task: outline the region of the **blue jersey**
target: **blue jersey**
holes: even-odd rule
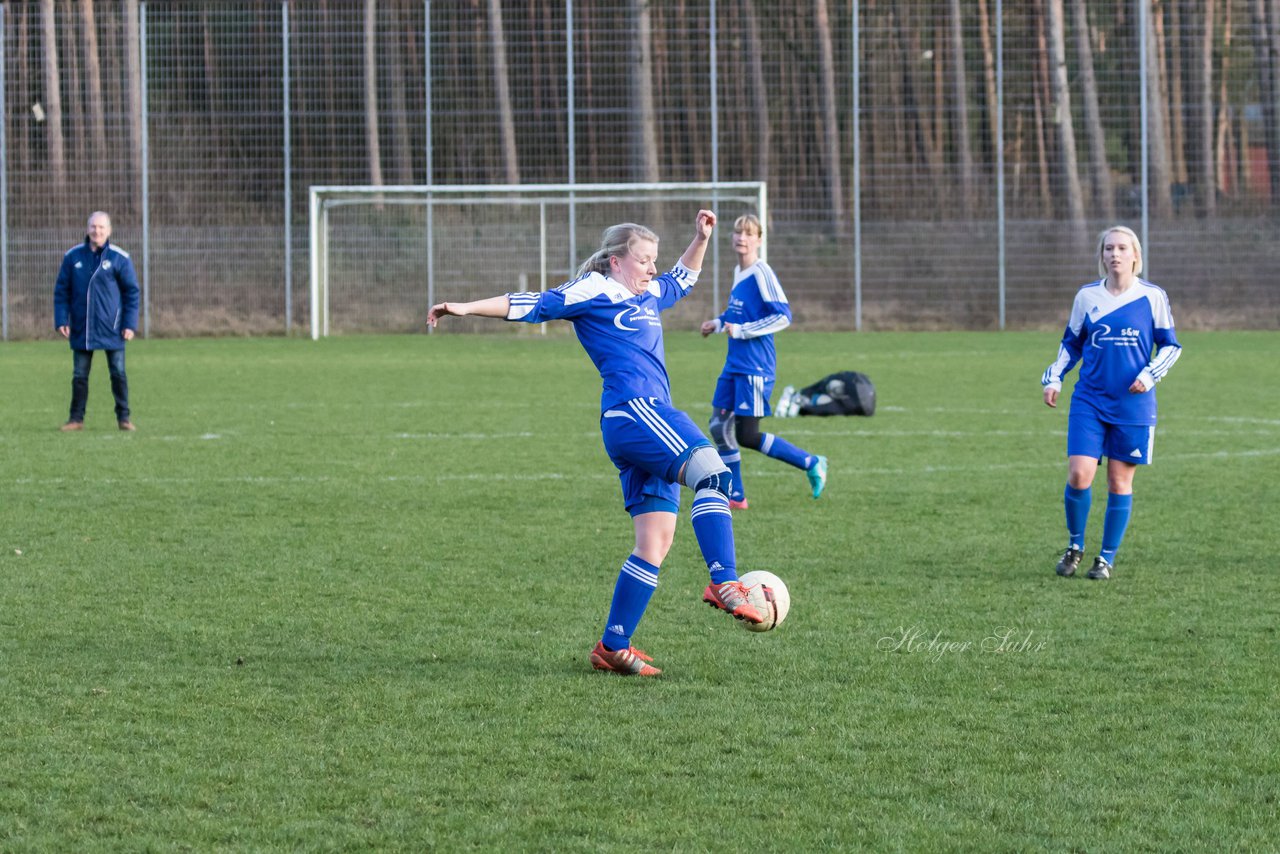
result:
[[[735,268],[734,281],[727,308],[717,319],[723,324],[734,324],[738,326],[728,342],[726,360],[723,373],[749,374],[773,378],[776,374],[776,352],[772,335],[790,326],[791,314],[787,299],[772,269],[761,259],[745,269]]]
[[[1155,425],[1157,414],[1154,385],[1165,375],[1181,353],[1167,296],[1160,287],[1139,279],[1121,295],[1113,295],[1106,289],[1104,280],[1082,286],[1076,295],[1057,358],[1042,375],[1042,385],[1061,389],[1062,378],[1078,361],[1082,365],[1072,394],[1071,413],[1091,411],[1101,420],[1112,424]],[[1140,394],[1129,393],[1129,387],[1140,377],[1148,390]]]
[[[669,378],[666,369],[660,313],[687,295],[695,284],[698,274],[678,263],[673,269],[652,280],[646,292],[636,295],[620,282],[596,272],[591,272],[550,291],[507,294],[511,304],[506,320],[535,323],[557,319],[570,320],[581,343],[603,379],[601,405],[602,413],[629,400],[644,398],[667,404],[671,402]]]

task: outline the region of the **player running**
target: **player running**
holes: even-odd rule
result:
[[[657,585],[660,566],[673,543],[682,484],[695,491],[690,519],[712,581],[704,590],[703,601],[751,623],[763,622],[737,577],[733,528],[728,501],[731,475],[712,446],[685,412],[673,408],[665,359],[661,313],[689,294],[696,281],[717,217],[704,209],[696,215],[694,238],[671,271],[657,276],[658,236],[648,228],[627,222],[606,229],[599,249],[582,264],[577,278],[553,290],[539,293],[512,293],[467,303],[442,302],[430,308],[426,322],[434,327],[442,316],[479,316],[534,323],[557,319],[570,320],[582,345],[602,376],[601,427],[605,448],[619,472],[625,507],[632,517],[636,545],[619,572],[603,636],[588,656],[594,668],[623,675],[657,676],[661,671],[630,641]]]
[[[734,477],[729,506],[742,510],[749,507],[741,471],[741,446],[755,450],[805,471],[815,500],[821,495],[826,485],[828,466],[826,457],[812,454],[775,435],[760,432],[760,419],[772,414],[769,401],[776,378],[776,353],[773,335],[791,325],[789,302],[771,267],[758,256],[763,240],[761,220],[751,214],[740,216],[734,223],[733,248],[739,259],[727,308],[719,317],[703,322],[700,329],[703,336],[724,332],[728,337],[726,361],[714,391],[709,429],[720,456]]]
[[[1055,408],[1064,376],[1079,361],[1082,367],[1071,397],[1067,435],[1068,477],[1064,498],[1069,544],[1055,568],[1058,576],[1073,576],[1083,557],[1084,537],[1091,499],[1091,487],[1101,456],[1107,456],[1108,497],[1100,551],[1087,575],[1090,580],[1108,580],[1132,512],[1132,482],[1138,466],[1151,463],[1157,411],[1154,388],[1181,354],[1167,295],[1161,288],[1137,277],[1144,267],[1140,241],[1131,229],[1117,225],[1099,234],[1098,259],[1102,280],[1082,286],[1077,292],[1057,357],[1042,376],[1044,402]]]

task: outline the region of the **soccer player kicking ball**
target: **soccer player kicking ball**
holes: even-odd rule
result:
[[[1064,376],[1079,361],[1082,367],[1071,397],[1067,437],[1068,479],[1063,496],[1069,544],[1055,568],[1059,576],[1072,577],[1082,560],[1092,484],[1102,455],[1107,457],[1108,498],[1103,527],[1101,550],[1087,574],[1088,579],[1108,580],[1132,512],[1132,482],[1138,466],[1151,463],[1157,411],[1154,385],[1165,376],[1181,353],[1167,296],[1161,288],[1137,277],[1143,268],[1142,247],[1134,231],[1117,225],[1099,234],[1098,257],[1101,280],[1082,286],[1077,292],[1057,357],[1042,375],[1044,403],[1055,408]]]
[[[760,624],[764,618],[748,601],[746,588],[738,581],[729,494],[732,476],[717,452],[688,415],[672,406],[669,379],[665,366],[661,313],[689,294],[696,281],[716,220],[715,214],[705,209],[697,213],[694,238],[671,271],[657,276],[658,235],[643,226],[625,222],[605,230],[600,248],[581,265],[577,279],[542,293],[512,293],[467,303],[442,302],[430,308],[426,322],[434,327],[443,316],[480,316],[532,323],[561,319],[571,322],[582,345],[602,376],[601,427],[605,448],[619,472],[625,508],[633,519],[635,546],[619,572],[603,636],[588,656],[593,668],[623,675],[657,676],[660,672],[646,653],[632,646],[631,639],[657,585],[660,566],[671,547],[676,527],[681,484],[694,490],[691,523],[711,577],[702,600],[744,621]]]

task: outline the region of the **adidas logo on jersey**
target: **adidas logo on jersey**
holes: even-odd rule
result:
[[[1130,452],[1129,456],[1136,458],[1142,458],[1142,453],[1140,449],[1135,448]]]
[[[745,410],[750,409],[750,407],[748,403],[744,401],[739,403],[737,408]]]

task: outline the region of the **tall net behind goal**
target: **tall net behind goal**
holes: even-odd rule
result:
[[[720,310],[730,288],[734,259],[728,237],[735,217],[754,212],[767,224],[767,190],[763,181],[641,184],[440,186],[313,186],[310,191],[310,305],[312,338],[345,333],[423,332],[427,308],[438,301],[468,301],[502,293],[551,289],[573,278],[582,260],[597,248],[604,228],[620,222],[639,222],[660,235],[658,270],[664,271],[673,265],[692,238],[696,211],[707,206],[721,217],[696,290],[672,311],[671,322],[696,322]],[[450,330],[514,331],[507,325],[462,318],[450,323]]]

